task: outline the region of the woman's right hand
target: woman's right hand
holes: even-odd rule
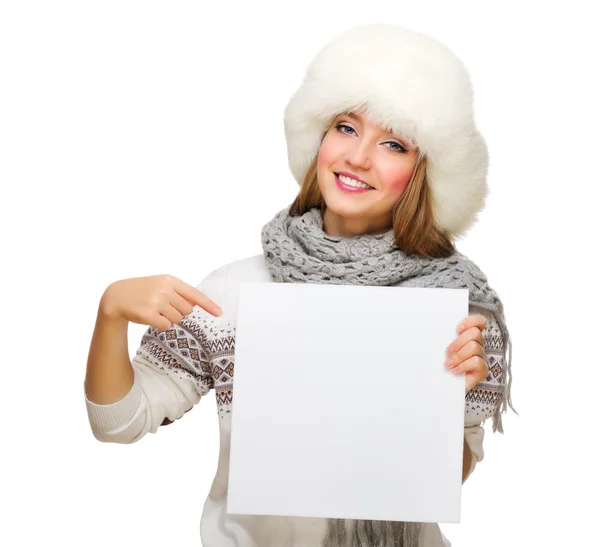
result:
[[[219,316],[223,313],[218,306],[202,292],[174,276],[168,274],[127,279],[117,281],[108,286],[103,295],[100,304],[100,311],[105,317],[115,320],[126,322],[131,322],[155,327],[163,331],[169,329],[172,325],[180,322],[182,318],[192,312],[194,305],[197,305],[213,315]]]

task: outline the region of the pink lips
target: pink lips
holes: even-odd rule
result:
[[[339,188],[344,191],[350,193],[362,193],[370,191],[371,189],[360,188],[356,187],[348,186],[345,184],[339,179],[337,174],[335,174],[336,183]],[[342,173],[340,174],[344,175],[346,174]],[[350,177],[353,178],[355,177]]]

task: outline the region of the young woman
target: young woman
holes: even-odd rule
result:
[[[510,340],[500,300],[476,265],[456,250],[453,242],[471,226],[485,202],[488,150],[473,121],[471,81],[463,65],[447,48],[424,35],[389,25],[365,25],[346,31],[326,46],[311,63],[302,84],[286,108],[284,120],[291,172],[300,184],[300,192],[291,206],[280,211],[262,230],[263,254],[225,265],[213,272],[195,288],[170,275],[123,279],[108,286],[102,298],[90,350],[85,385],[86,404],[93,433],[102,442],[132,443],[181,417],[214,388],[220,420],[221,442],[218,470],[202,514],[202,542],[205,547],[235,547],[449,546],[437,524],[237,515],[226,514],[233,387],[237,288],[240,281],[287,282],[459,288],[469,288],[469,314],[457,327],[457,337],[447,350],[447,373],[464,374],[466,389],[463,483],[483,457],[483,421],[493,416],[493,429],[502,431],[500,416],[510,402],[510,362],[506,362]],[[131,363],[127,352],[127,326],[129,321],[149,326]]]

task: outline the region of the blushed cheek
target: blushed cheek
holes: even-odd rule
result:
[[[409,170],[401,173],[396,172],[390,173],[388,177],[386,177],[388,182],[388,187],[390,192],[399,196],[403,194],[410,180],[413,172]]]
[[[330,141],[327,135],[320,145],[317,162],[317,166],[321,168],[326,168],[330,166],[333,162],[335,158],[335,148]]]
[[[330,163],[327,150],[326,147],[321,146],[321,147],[318,154],[317,163],[317,167],[323,169],[321,168],[326,168],[329,164]]]

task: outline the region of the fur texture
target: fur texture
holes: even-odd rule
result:
[[[358,26],[339,35],[321,50],[308,67],[303,82],[289,102],[284,112],[284,124],[290,168],[299,185],[319,148],[322,139],[333,118],[343,112],[363,109],[370,119],[398,135],[406,138],[428,157],[427,179],[431,189],[434,217],[438,227],[453,239],[463,235],[476,220],[477,213],[483,209],[487,195],[488,150],[485,141],[475,127],[473,107],[473,90],[469,74],[461,61],[446,46],[423,34],[392,25],[376,24]]]

